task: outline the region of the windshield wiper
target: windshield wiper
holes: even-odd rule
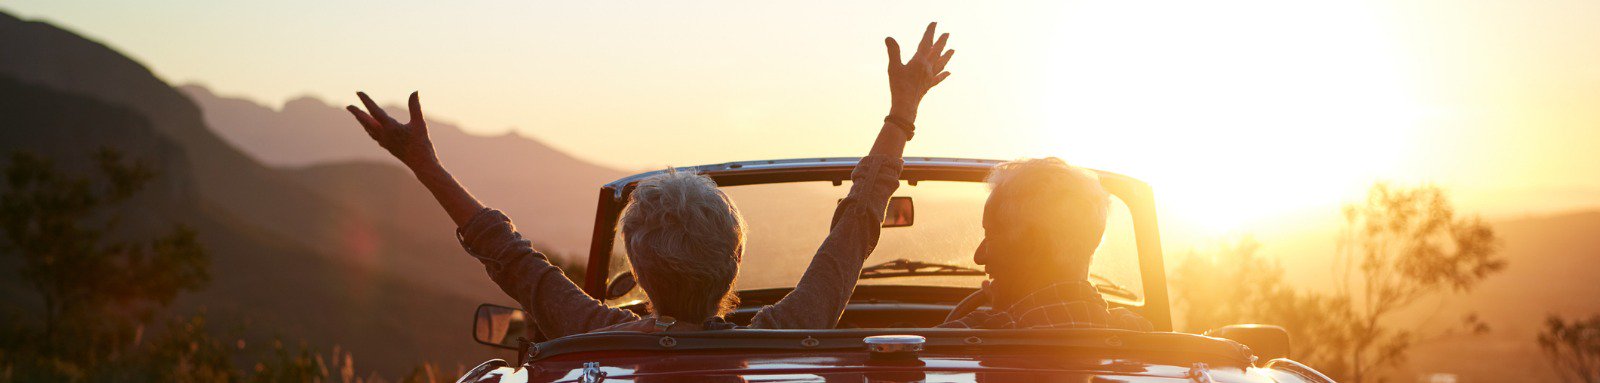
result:
[[[920,276],[987,276],[983,270],[954,265],[909,260],[903,258],[865,267],[861,271],[860,279],[873,279]],[[1116,297],[1132,300],[1136,300],[1140,297],[1131,290],[1116,283],[1110,279],[1100,275],[1090,274],[1091,284],[1102,293]]]
[[[902,258],[866,267],[861,270],[860,279],[869,279],[920,276],[985,276],[985,272],[977,269],[954,265],[915,261]]]
[[[1102,293],[1125,299],[1134,300],[1139,299],[1138,295],[1132,291],[1122,286],[1117,284],[1110,279],[1102,276],[1091,273],[1089,276],[1092,281],[1093,286]]]

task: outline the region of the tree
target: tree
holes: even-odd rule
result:
[[[167,233],[148,240],[118,239],[138,235],[120,230],[117,210],[157,175],[141,163],[124,160],[117,150],[102,149],[93,156],[98,178],[75,176],[59,171],[51,160],[24,152],[14,153],[4,169],[5,188],[0,191],[0,230],[5,235],[0,250],[21,258],[20,277],[43,299],[43,332],[23,331],[5,335],[7,348],[39,362],[41,380],[63,380],[81,376],[88,367],[115,360],[135,341],[155,310],[165,307],[181,292],[198,290],[209,282],[209,258],[192,230],[177,224]]]
[[[1396,315],[1422,300],[1466,292],[1487,277],[1504,269],[1507,261],[1496,256],[1498,245],[1492,229],[1476,217],[1458,217],[1442,190],[1434,186],[1400,189],[1381,183],[1372,186],[1364,203],[1348,205],[1344,210],[1344,226],[1338,238],[1334,269],[1336,281],[1331,291],[1300,289],[1284,282],[1282,266],[1255,256],[1259,246],[1251,240],[1228,246],[1210,257],[1191,256],[1173,270],[1178,303],[1190,330],[1198,331],[1232,323],[1264,323],[1284,326],[1295,340],[1295,357],[1342,381],[1373,381],[1382,370],[1403,362],[1410,348],[1421,341],[1463,330],[1477,334],[1489,330],[1472,313],[1465,316],[1460,326],[1430,333],[1421,331],[1421,323],[1403,323]]]
[[[1393,323],[1395,314],[1420,300],[1442,294],[1467,292],[1488,276],[1504,269],[1506,261],[1496,255],[1498,245],[1493,230],[1478,217],[1457,217],[1453,207],[1439,187],[1395,188],[1379,182],[1370,189],[1365,204],[1347,206],[1344,211],[1345,227],[1341,235],[1334,269],[1340,280],[1336,286],[1335,297],[1350,302],[1349,312],[1354,319],[1349,328],[1354,343],[1342,357],[1349,364],[1351,381],[1364,382],[1377,371],[1404,361],[1411,346],[1424,336],[1437,336],[1442,334],[1419,334],[1416,327]],[[1463,320],[1463,328],[1479,334],[1489,329],[1470,313]]]
[[[1545,328],[1536,339],[1544,355],[1556,370],[1563,381],[1593,383],[1600,382],[1600,315],[1595,315],[1587,320],[1575,319],[1569,322],[1551,313],[1547,319]]]

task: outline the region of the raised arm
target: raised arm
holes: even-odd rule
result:
[[[433,195],[458,227],[456,234],[465,249],[482,263],[490,277],[507,295],[516,300],[531,314],[541,334],[550,338],[585,332],[618,323],[638,319],[632,312],[607,307],[584,293],[526,239],[517,231],[511,220],[500,211],[487,208],[454,179],[438,160],[428,134],[417,93],[411,94],[409,102],[410,121],[401,125],[363,93],[357,93],[370,113],[352,105],[347,108],[375,141],[407,166]]]
[[[752,320],[752,326],[760,328],[831,328],[835,326],[853,292],[863,263],[876,246],[889,199],[898,186],[905,142],[913,136],[918,106],[926,92],[950,74],[942,70],[954,53],[943,49],[949,34],[933,39],[937,23],[930,23],[911,60],[901,63],[899,44],[892,38],[886,38],[890,61],[888,71],[891,93],[891,106],[871,149],[852,173],[852,188],[836,209],[830,233],[821,246],[794,290],[778,302],[758,312]]]

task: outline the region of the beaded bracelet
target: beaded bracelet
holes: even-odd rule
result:
[[[908,142],[914,136],[915,128],[914,124],[908,120],[893,115],[889,115],[884,118],[884,123],[891,124],[903,131]]]

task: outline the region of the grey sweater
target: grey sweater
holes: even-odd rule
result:
[[[764,307],[752,318],[751,327],[774,329],[827,329],[835,326],[853,292],[861,266],[877,244],[888,201],[898,186],[903,159],[885,156],[869,156],[862,159],[852,173],[852,188],[835,210],[833,226],[793,291],[773,305]],[[627,310],[609,307],[586,294],[517,232],[510,219],[499,210],[485,209],[457,230],[457,235],[466,251],[484,264],[490,277],[507,294],[521,304],[532,317],[540,333],[550,338],[583,333],[605,328],[650,328],[630,325],[645,320]]]

